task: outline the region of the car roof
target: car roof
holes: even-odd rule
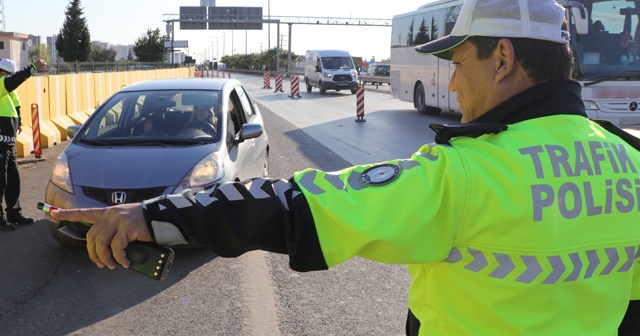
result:
[[[178,78],[174,79],[164,79],[143,81],[130,85],[119,91],[121,92],[161,90],[221,90],[225,86],[240,84],[237,80],[233,79],[215,78]]]

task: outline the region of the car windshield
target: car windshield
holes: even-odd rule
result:
[[[121,92],[114,95],[92,115],[76,137],[82,142],[98,145],[138,144],[142,145],[159,144],[181,144],[211,142],[218,141],[219,121],[221,117],[221,91],[182,90],[166,91],[155,91]]]
[[[374,71],[374,75],[381,76],[390,76],[390,66],[386,65],[382,66],[377,66],[375,70]]]
[[[335,57],[322,57],[322,64],[324,69],[333,70],[355,69],[351,57],[341,57],[337,56]]]

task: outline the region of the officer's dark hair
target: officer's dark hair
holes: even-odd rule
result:
[[[524,38],[505,38],[511,41],[514,48],[515,56],[517,60],[525,70],[534,83],[539,83],[547,80],[560,79],[570,79],[573,68],[573,55],[569,46],[564,44],[541,40]],[[471,36],[468,40],[476,46],[478,59],[483,60],[488,58],[496,48],[498,43],[503,38],[499,37]],[[547,60],[542,62],[539,60]]]

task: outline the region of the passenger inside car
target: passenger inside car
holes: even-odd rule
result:
[[[217,125],[218,124],[217,119],[214,114],[213,107],[209,105],[194,105],[194,106],[191,118],[187,124],[186,123],[185,129],[199,129],[208,134],[212,136],[216,135],[218,130]]]
[[[163,113],[153,113],[146,118],[144,124],[144,129],[143,136],[164,137],[169,136],[164,131],[164,119]]]

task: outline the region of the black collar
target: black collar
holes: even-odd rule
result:
[[[578,82],[571,80],[554,80],[541,83],[519,93],[480,116],[469,123],[490,123],[511,124],[526,120],[553,115],[579,115],[587,117],[581,95],[581,87]]]
[[[476,137],[483,134],[492,133],[498,133],[507,129],[507,125],[530,119],[555,115],[578,115],[587,117],[581,95],[581,87],[578,82],[571,80],[553,80],[541,83],[519,93],[493,108],[481,116],[464,125],[447,125],[431,124],[430,128],[436,132],[435,142],[441,144],[448,144],[451,138],[459,136],[471,136]]]

